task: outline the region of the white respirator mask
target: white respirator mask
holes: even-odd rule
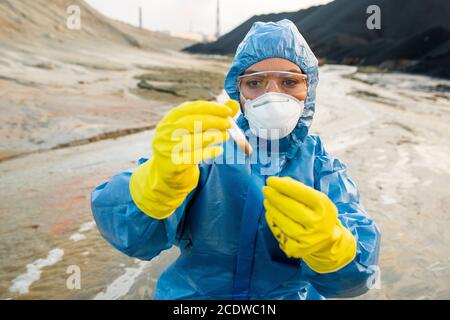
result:
[[[248,100],[241,94],[245,105],[244,116],[248,120],[251,132],[258,137],[268,140],[275,140],[284,138],[292,132],[296,126],[303,112],[304,106],[304,102],[299,100],[294,97],[287,94],[275,92],[268,92],[252,100]]]

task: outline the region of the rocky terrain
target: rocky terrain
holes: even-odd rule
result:
[[[435,77],[450,78],[450,18],[450,2],[445,0],[433,0],[429,1],[413,0],[407,2],[400,0],[336,0],[327,4],[298,11],[275,14],[257,15],[244,22],[233,30],[219,38],[216,42],[204,44],[200,43],[187,47],[186,51],[195,53],[216,54],[233,54],[253,23],[257,21],[276,21],[287,18],[294,22],[302,33],[317,56],[323,62],[367,66],[376,66],[379,70],[388,71],[393,70],[430,75]],[[368,19],[367,8],[376,4],[380,10],[380,29],[369,30],[366,23]]]

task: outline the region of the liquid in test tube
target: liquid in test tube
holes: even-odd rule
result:
[[[228,117],[232,125],[232,127],[228,129],[228,131],[231,137],[245,154],[249,156],[253,153],[252,147],[246,138],[244,134],[238,126],[232,117]]]

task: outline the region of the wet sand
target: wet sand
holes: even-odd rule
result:
[[[390,74],[354,74],[355,68],[338,66],[323,66],[321,70],[316,116],[311,132],[320,134],[329,152],[343,160],[348,165],[350,175],[358,185],[365,208],[378,222],[382,230],[381,273],[381,287],[359,298],[403,299],[450,298],[450,240],[447,230],[450,225],[449,215],[450,139],[450,97],[448,92],[441,92],[437,89],[449,83],[424,77]],[[142,262],[126,257],[107,244],[101,237],[93,224],[89,206],[89,191],[118,172],[135,167],[137,158],[150,156],[150,145],[153,131],[149,130],[125,136],[62,149],[39,152],[0,163],[0,191],[2,195],[0,211],[5,222],[0,227],[0,299],[103,299],[149,299],[152,295],[155,282],[159,274],[176,256],[178,250],[172,249],[150,262]],[[66,285],[67,268],[72,265],[80,266],[81,274],[81,289],[69,290]],[[161,108],[151,121],[146,119],[146,126],[159,119],[166,109]]]

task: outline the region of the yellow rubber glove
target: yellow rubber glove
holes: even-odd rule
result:
[[[344,227],[338,218],[338,210],[332,201],[323,193],[305,185],[289,177],[269,177],[266,185],[263,189],[265,199],[264,204],[266,211],[266,220],[272,232],[280,244],[280,248],[290,257],[300,258],[313,270],[320,273],[327,273],[337,271],[352,261],[356,255],[356,240],[349,230]]]
[[[135,170],[130,179],[130,192],[134,202],[141,211],[156,219],[163,219],[169,216],[181,205],[185,198],[197,185],[199,178],[199,172],[198,163],[206,159],[218,156],[223,152],[223,148],[218,145],[228,139],[227,129],[232,126],[228,118],[233,116],[239,108],[239,103],[231,99],[224,104],[202,101],[186,102],[168,112],[157,125],[153,143],[153,157]]]

